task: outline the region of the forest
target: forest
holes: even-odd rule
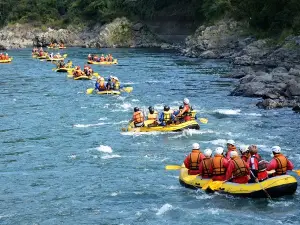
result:
[[[70,24],[75,24],[92,25],[96,23],[105,23],[110,21],[117,17],[125,16],[133,20],[137,20],[148,21],[152,20],[159,21],[165,20],[169,21],[192,22],[199,24],[210,23],[225,16],[241,21],[246,21],[254,31],[269,35],[278,35],[283,32],[300,35],[300,0],[196,0],[96,0],[0,0],[0,26],[16,23],[31,23],[36,26],[47,25],[57,27],[64,27]]]

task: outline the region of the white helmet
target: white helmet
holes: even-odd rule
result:
[[[222,154],[224,150],[222,147],[217,147],[215,150],[215,154]]]
[[[230,154],[231,159],[233,157],[239,156],[237,155],[239,154],[235,151],[231,151]]]
[[[194,143],[192,146],[193,149],[200,149],[200,145],[198,143]]]
[[[189,99],[188,98],[184,98],[183,103],[188,104],[189,104]]]
[[[281,148],[278,146],[273,146],[271,150],[272,150],[273,153],[280,153],[281,152]]]
[[[212,155],[212,150],[210,149],[205,149],[204,152],[204,156],[209,157]]]
[[[235,145],[235,141],[233,140],[229,140],[228,139],[227,144]]]
[[[245,153],[245,152],[249,151],[249,146],[247,145],[243,145],[241,146],[240,147],[240,151],[241,153]]]

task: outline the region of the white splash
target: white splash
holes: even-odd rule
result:
[[[106,123],[98,123],[96,124],[77,124],[73,125],[74,127],[81,128],[93,127],[98,126],[104,125]]]
[[[165,213],[173,208],[173,206],[167,203],[168,204],[164,204],[159,210],[158,208],[158,213],[157,211],[156,215],[161,215]]]
[[[212,143],[214,145],[219,145],[223,146],[226,145],[227,140],[223,139],[215,139],[217,140],[208,141],[208,143]]]
[[[96,148],[96,150],[101,152],[108,153],[112,153],[113,152],[111,147],[110,146],[100,145],[100,146]]]
[[[100,118],[97,120],[102,121],[109,119],[106,117],[102,117],[104,118]]]
[[[119,192],[113,192],[109,195],[113,197],[114,197],[120,194]]]
[[[106,159],[119,158],[122,156],[115,154],[113,155],[107,155],[101,156],[101,159]]]
[[[246,113],[244,114],[250,116],[254,116],[258,117],[262,116],[262,114],[256,113]]]
[[[85,109],[89,107],[82,106],[81,109]]]
[[[77,158],[78,157],[74,154],[73,154],[69,156],[68,157],[68,158],[73,159],[73,160]]]
[[[236,115],[240,114],[241,110],[237,109],[236,110],[232,109],[216,109],[218,110],[214,110],[213,112],[227,115]]]
[[[132,102],[139,102],[139,100],[137,99],[132,99]]]

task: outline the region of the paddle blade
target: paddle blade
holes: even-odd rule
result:
[[[133,88],[134,87],[125,87],[121,90],[123,90],[128,93],[132,92]]]
[[[210,189],[214,191],[215,190],[219,190],[225,181],[213,181],[209,186]]]
[[[97,78],[100,76],[99,73],[93,73],[93,77],[94,76]]]
[[[299,177],[300,175],[300,170],[293,170],[293,172],[296,172]]]
[[[73,71],[72,70],[68,70],[67,73],[73,76]]]
[[[64,53],[63,58],[66,58],[67,56],[67,54],[65,54]]]
[[[182,167],[179,165],[166,165],[165,168],[167,170],[180,170]]]
[[[202,190],[206,190],[213,181],[212,179],[208,181],[202,188]]]
[[[199,121],[204,124],[207,124],[208,123],[208,119],[204,118],[200,118]]]
[[[86,94],[92,94],[94,90],[94,88],[90,88],[86,90]]]

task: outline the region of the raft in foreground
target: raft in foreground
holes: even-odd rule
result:
[[[270,178],[260,183],[260,184],[256,183],[240,184],[229,182],[224,182],[218,192],[232,195],[237,196],[255,198],[267,198],[266,194],[261,187],[262,186],[268,193],[272,198],[279,197],[287,195],[292,195],[296,192],[297,186],[297,180],[293,176],[287,175],[281,175],[283,176],[278,176]],[[186,187],[194,189],[200,188],[204,186],[210,179],[201,179],[201,177],[196,175],[188,175],[188,170],[182,165],[179,178],[180,184]]]
[[[4,60],[0,60],[0,63],[10,63],[11,62],[13,58],[11,56],[11,58]]]
[[[152,126],[148,127],[148,125],[153,123],[153,120],[148,120],[144,121],[144,127],[141,127],[135,128],[133,122],[130,124],[129,125],[127,129],[125,128],[121,129],[124,131],[133,132],[139,131],[138,132],[176,132],[181,131],[185,129],[194,129],[199,130],[200,128],[199,124],[194,120],[189,121],[178,124],[172,124],[165,126]]]

